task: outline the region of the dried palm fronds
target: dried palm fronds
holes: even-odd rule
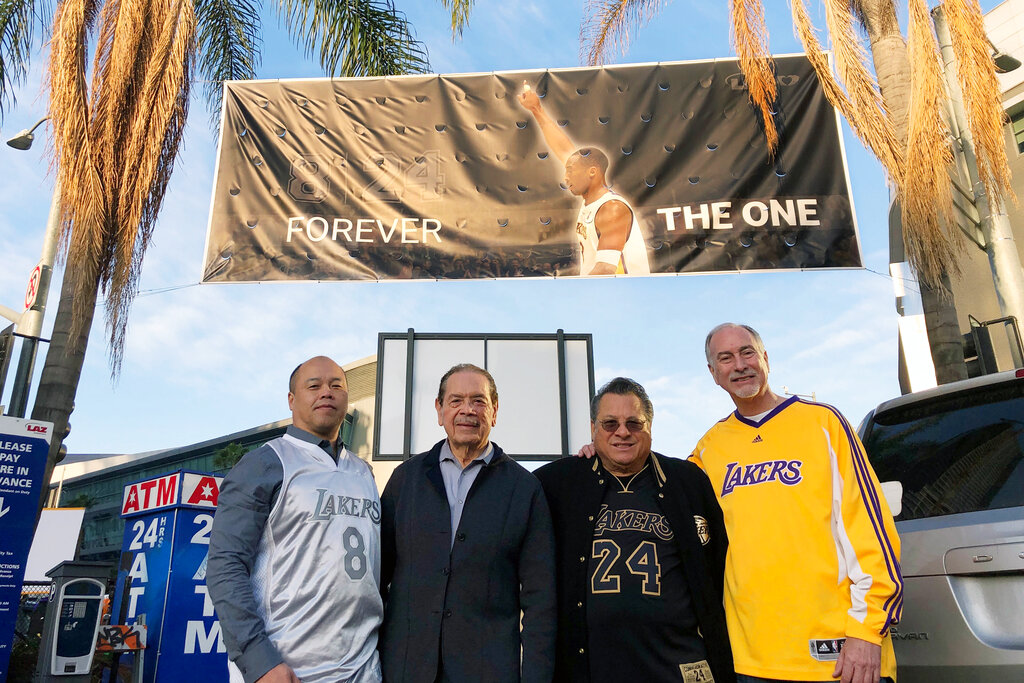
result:
[[[615,51],[625,51],[629,44],[630,32],[646,24],[657,12],[662,4],[662,0],[587,0],[580,34],[581,50],[581,60],[588,65],[600,65]]]
[[[945,273],[956,273],[961,240],[953,225],[949,169],[953,155],[947,139],[945,90],[934,36],[924,0],[908,0],[912,15],[909,67],[902,66],[905,44],[899,29],[895,0],[822,0],[834,59],[835,71],[819,41],[804,0],[790,0],[796,30],[827,99],[848,120],[854,132],[882,163],[901,205],[906,253],[926,285],[936,286]],[[1014,199],[1003,139],[1003,108],[978,0],[943,0],[953,44],[968,122],[966,126],[973,137],[980,178],[989,197],[997,203],[1002,196]],[[751,100],[763,112],[769,149],[774,147],[772,119],[766,105],[775,79],[769,76],[770,58],[763,16],[763,0],[729,0],[732,18],[732,40],[749,87]],[[658,4],[655,0],[588,0],[581,36],[588,63],[596,64],[616,45],[627,45],[630,31],[650,19]],[[854,31],[857,24],[866,29],[872,41],[872,54],[888,71],[883,72],[887,89],[884,96],[870,70],[866,48]],[[896,122],[885,103],[889,102],[902,119]],[[908,89],[912,102],[905,106]]]
[[[808,57],[819,78],[824,94],[850,123],[854,132],[879,159],[898,191],[904,177],[905,162],[895,131],[873,79],[864,67],[863,50],[853,32],[849,8],[840,0],[826,0],[829,29],[836,55],[837,69],[847,83],[853,95],[848,96],[834,76],[808,15],[803,0],[792,0],[792,9],[797,33],[807,52]]]
[[[119,139],[123,150],[116,217],[115,251],[107,295],[107,326],[110,333],[111,363],[119,366],[124,345],[128,310],[137,292],[143,257],[150,241],[160,205],[185,123],[194,52],[195,22],[191,0],[153,0],[154,5],[163,4],[155,14],[164,21],[154,22],[151,46],[143,65],[144,77],[135,102],[136,115],[129,119],[124,138]]]
[[[774,66],[768,47],[768,34],[764,18],[764,11],[761,0],[730,0],[732,23],[731,38],[744,74],[750,99],[761,113],[765,131],[765,137],[770,153],[774,153],[778,144],[778,135],[773,116],[774,105],[777,94]]]
[[[84,77],[87,8],[81,0],[63,0],[58,8],[51,60],[51,94],[50,111],[56,133],[55,150],[61,189],[65,239],[69,239],[67,272],[74,273],[77,293],[100,287],[104,288],[112,374],[117,375],[123,356],[128,311],[138,289],[143,256],[150,240],[184,126],[195,51],[195,19],[192,0],[108,0],[102,8],[92,79],[87,96]],[[71,339],[83,339],[81,327],[89,312],[74,310]]]
[[[86,37],[90,17],[96,13],[94,0],[63,0],[55,12],[51,52],[49,116],[53,130],[57,183],[61,190],[61,242],[69,265],[75,272],[75,300],[92,300],[91,294],[100,278],[106,241],[105,235],[107,216],[104,190],[95,161],[95,146],[90,128],[90,110],[84,74],[87,48]],[[72,338],[79,337],[89,312],[76,309],[72,319]]]
[[[954,222],[949,171],[953,158],[944,111],[945,91],[937,44],[925,0],[909,0],[909,57],[912,70],[908,138],[913,143],[907,145],[906,169],[901,206],[904,246],[909,261],[914,265],[920,279],[929,287],[938,288],[943,272],[955,276],[959,271],[957,260],[963,242],[958,229],[949,229]]]
[[[957,64],[957,72],[969,128],[973,138],[979,177],[988,197],[1013,197],[1010,174],[1005,152],[1001,92],[985,31],[982,13],[977,0],[944,0],[942,5],[949,28]]]
[[[75,292],[70,328],[66,358],[84,351],[92,311],[80,310],[94,302],[99,288],[104,289],[111,372],[116,378],[123,358],[128,313],[138,287],[144,253],[150,241],[185,126],[193,71],[197,66],[209,84],[206,93],[216,110],[220,105],[220,81],[230,78],[251,78],[259,60],[260,22],[258,7],[249,0],[60,0],[56,9],[49,71],[56,174],[61,188],[62,236],[67,258],[66,280]],[[277,8],[293,37],[330,72],[354,76],[428,71],[425,48],[413,37],[410,24],[389,0],[347,0],[341,3],[318,0],[282,0]],[[442,0],[451,10],[454,33],[464,25],[473,0]],[[98,19],[95,54],[88,88],[86,63],[91,28]],[[0,101],[9,82],[7,62],[0,60]],[[22,37],[1,56],[22,57]],[[48,362],[43,374],[63,372],[60,362]],[[23,28],[18,14],[12,30],[20,37]],[[0,29],[0,42],[6,42],[12,31]],[[196,61],[197,43],[202,45],[203,59]],[[0,9],[0,24],[10,14]]]

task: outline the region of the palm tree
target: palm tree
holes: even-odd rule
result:
[[[217,120],[223,80],[254,78],[263,44],[259,2],[250,0],[59,0],[52,18],[49,68],[49,114],[54,135],[54,166],[60,191],[62,241],[66,258],[66,269],[52,336],[31,418],[53,422],[55,434],[44,477],[44,497],[68,427],[98,295],[103,291],[112,379],[120,372],[129,310],[138,287],[142,264],[182,139],[193,84],[197,74],[205,81],[204,96]],[[332,76],[365,76],[424,72],[429,69],[426,48],[414,37],[411,25],[389,0],[278,0],[277,13],[293,39]],[[46,22],[43,0],[0,0],[0,108],[13,105],[13,87],[25,78],[34,40],[34,28]],[[461,33],[473,0],[440,0],[452,15],[453,36]]]
[[[944,114],[946,103],[938,51],[925,0],[907,0],[910,20],[909,40],[900,32],[895,0],[823,0],[828,31],[832,45],[838,80],[823,53],[803,0],[791,0],[795,26],[829,100],[847,119],[858,136],[881,162],[889,177],[894,198],[900,201],[903,231],[902,242],[891,246],[908,259],[920,278],[929,338],[939,383],[966,378],[960,333],[948,277],[957,273],[962,239],[953,225],[948,169],[952,160]],[[981,179],[988,196],[1012,196],[1009,171],[1003,145],[1000,94],[977,0],[943,0],[942,5],[950,26],[970,128],[977,146]],[[770,111],[776,93],[761,0],[730,0],[733,43],[748,82],[751,101],[762,113],[768,146],[774,149],[777,139]],[[650,19],[660,4],[655,0],[591,0],[582,33],[584,58],[593,65],[602,62],[617,47],[627,44],[630,33]],[[867,34],[876,81],[868,69],[865,51],[854,32],[858,24]]]
[[[893,0],[858,0],[854,8],[860,23],[867,32],[874,67],[882,97],[891,116],[897,139],[904,148],[911,138],[910,125],[912,82],[911,58],[907,43],[900,30]],[[945,261],[934,266],[939,272],[937,277],[922,278],[921,292],[930,348],[939,384],[968,378],[964,361],[962,340],[948,273],[957,271],[955,250],[959,245],[950,245],[954,250]],[[930,135],[933,131],[943,137],[922,141],[922,146],[932,146],[939,150],[947,150],[946,126],[940,115],[929,131],[922,131],[919,124],[913,135]],[[928,35],[918,37],[915,46],[930,39],[931,28],[922,24],[923,2],[911,1],[915,29],[919,34],[925,27]],[[951,160],[943,158],[930,161],[944,172]],[[948,190],[948,180],[941,175],[934,179],[944,188]],[[911,221],[906,232],[913,236],[915,224]],[[904,244],[896,244],[897,253],[904,253]],[[904,215],[904,221],[921,220]],[[955,239],[960,234],[954,231],[949,235]],[[918,206],[918,214],[926,207]],[[950,225],[953,221],[946,215]],[[923,199],[928,200],[927,192]]]

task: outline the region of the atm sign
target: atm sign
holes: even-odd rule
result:
[[[129,484],[124,490],[121,515],[125,516],[167,507],[177,502],[181,474],[177,472],[172,474],[137,483]]]
[[[183,476],[182,491],[182,503],[186,505],[215,508],[218,502],[219,490],[223,477],[185,472]]]

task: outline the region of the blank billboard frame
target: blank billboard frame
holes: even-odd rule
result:
[[[417,366],[417,346],[432,346],[431,342],[451,343],[463,349],[456,362],[475,362],[494,374],[498,370],[489,366],[489,347],[496,342],[545,342],[553,347],[557,366],[557,380],[550,385],[558,394],[558,444],[546,452],[516,452],[516,448],[505,448],[501,436],[494,439],[512,458],[524,461],[545,461],[570,455],[570,437],[581,438],[583,430],[589,439],[589,403],[595,392],[592,334],[567,334],[562,330],[552,333],[419,333],[411,328],[405,333],[378,333],[376,391],[374,415],[372,459],[376,461],[403,461],[428,448],[417,428],[426,419],[435,420],[433,400],[440,377],[455,362],[449,362],[430,369],[430,378],[423,375],[422,359]],[[518,420],[515,406],[501,400],[500,396],[517,393],[505,380],[506,392],[502,393],[502,378],[496,377],[499,394],[499,415],[493,436],[500,434],[502,426]],[[584,389],[579,373],[585,355],[586,395],[586,425],[580,425],[583,408],[579,400]],[[388,351],[404,355],[404,365],[387,360]],[[439,427],[429,426],[440,438],[445,436]],[[474,343],[479,344],[479,352],[467,353]],[[425,381],[425,386],[416,392],[416,380]],[[405,388],[402,395],[396,395],[396,384]],[[574,410],[575,420],[570,416],[570,402]],[[586,348],[581,354],[580,343]],[[382,444],[382,431],[386,432],[385,437]]]

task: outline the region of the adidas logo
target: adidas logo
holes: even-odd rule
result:
[[[820,652],[829,652],[831,648],[825,643],[824,642],[819,645],[818,650]]]
[[[759,434],[754,437],[751,443],[759,443],[763,441],[763,440]]]

